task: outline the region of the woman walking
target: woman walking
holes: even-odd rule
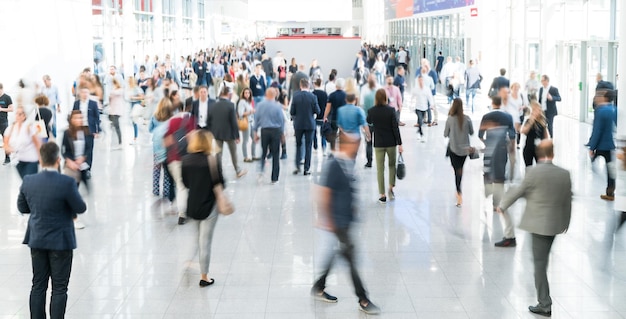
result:
[[[168,122],[173,114],[173,109],[171,101],[167,98],[163,98],[158,105],[155,113],[152,117],[149,126],[149,132],[152,133],[153,157],[153,187],[152,194],[158,197],[161,195],[161,184],[160,182],[161,172],[163,172],[163,190],[162,192],[163,198],[167,198],[171,202],[173,202],[175,197],[175,187],[166,165],[165,164],[167,150],[166,149],[163,142],[164,136],[168,129]]]
[[[250,162],[260,159],[256,157],[256,143],[254,139],[252,127],[253,125],[254,114],[254,110],[252,106],[253,102],[252,97],[252,93],[250,89],[246,87],[241,93],[240,98],[237,104],[237,114],[238,118],[248,117],[248,129],[241,132],[243,138],[241,146],[244,158],[243,162]],[[252,158],[248,157],[248,140],[252,141],[251,142],[251,154]]]
[[[122,115],[125,103],[124,94],[124,90],[121,85],[117,79],[113,78],[112,82],[113,86],[113,90],[110,92],[109,113],[109,119],[111,122],[111,124],[117,135],[118,139],[118,145],[111,148],[114,150],[122,149],[122,138],[119,121],[120,116]]]
[[[198,231],[199,257],[201,277],[199,284],[200,287],[205,287],[211,285],[215,282],[213,278],[208,277],[212,241],[214,230],[218,216],[218,212],[214,209],[216,200],[212,190],[214,186],[218,184],[225,185],[224,179],[222,173],[221,163],[211,154],[215,152],[213,145],[213,137],[210,132],[203,130],[196,130],[189,135],[188,154],[183,157],[182,162],[182,179],[185,186],[189,191],[187,203],[187,217],[194,220],[197,225]],[[214,165],[213,170],[210,165]]]
[[[531,100],[531,112],[529,118],[525,121],[520,130],[522,134],[526,135],[526,140],[523,152],[524,161],[527,168],[533,165],[533,160],[538,161],[536,151],[536,147],[541,141],[541,140],[550,138],[547,128],[547,123],[546,118],[539,103],[535,100]]]
[[[16,168],[22,180],[26,175],[36,174],[38,170],[39,160],[39,148],[41,144],[41,140],[38,135],[35,127],[26,121],[27,116],[23,106],[18,106],[15,110],[15,121],[4,133],[4,147],[7,155],[13,154],[18,161]]]
[[[449,112],[444,131],[444,137],[449,137],[449,142],[447,154],[449,155],[452,167],[453,167],[455,176],[457,208],[462,205],[462,198],[461,183],[464,163],[470,151],[470,146],[469,135],[473,135],[474,132],[471,120],[468,116],[463,114],[463,101],[459,98],[454,98]]]
[[[83,116],[80,110],[72,110],[68,118],[68,128],[64,133],[61,146],[61,152],[64,159],[64,164],[63,173],[75,179],[78,187],[82,181],[85,186],[86,190],[89,191],[88,174],[89,165],[87,163],[87,151],[93,148],[93,138],[89,138],[90,134],[89,129],[83,125]],[[76,217],[73,219],[75,229],[81,229],[85,228],[85,224]]]
[[[367,121],[373,128],[374,151],[376,159],[377,177],[379,193],[379,202],[386,203],[387,199],[385,192],[384,174],[385,170],[384,166],[385,160],[385,154],[388,158],[389,178],[389,184],[388,195],[390,200],[396,199],[393,189],[395,187],[396,169],[396,146],[399,153],[403,152],[402,142],[397,119],[395,113],[395,109],[391,107],[387,104],[388,99],[385,89],[377,89],[375,97],[375,106],[368,111],[367,117]]]

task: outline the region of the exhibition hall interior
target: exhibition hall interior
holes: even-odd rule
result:
[[[93,318],[340,319],[359,318],[508,319],[535,318],[626,319],[626,163],[626,112],[618,112],[618,101],[626,101],[626,62],[626,25],[620,0],[2,0],[0,25],[7,47],[0,60],[0,128],[3,162],[0,175],[0,319],[43,318]]]

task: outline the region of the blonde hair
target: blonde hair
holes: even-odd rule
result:
[[[171,100],[167,97],[163,97],[158,103],[156,111],[154,115],[156,119],[160,122],[166,121],[167,120],[171,117],[173,112],[173,108]]]
[[[358,86],[355,79],[351,77],[350,77],[346,79],[345,84],[344,91],[348,94],[352,93],[353,94],[358,95],[359,91]]]
[[[189,154],[196,153],[203,153],[207,155],[219,151],[213,145],[213,141],[214,139],[212,133],[208,131],[200,129],[192,131],[188,137],[188,145],[187,150]]]

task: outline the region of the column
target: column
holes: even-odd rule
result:
[[[158,55],[160,60],[164,60],[164,48],[163,41],[164,35],[163,20],[163,0],[153,0],[153,22],[154,20],[153,29],[153,45],[154,51],[149,53],[151,56]]]
[[[124,66],[124,73],[126,76],[133,75],[135,61],[143,61],[144,52],[138,52],[136,42],[136,26],[134,10],[134,0],[124,0],[123,5],[123,12],[121,17],[123,41],[123,51],[122,62]],[[135,60],[133,60],[133,56],[135,56]]]
[[[619,172],[623,167],[623,162],[617,161],[617,167],[616,194],[615,209],[619,211],[623,210],[626,202],[626,179],[624,175]],[[618,80],[617,79],[615,84],[618,91],[618,104],[626,105],[626,80],[623,79],[626,75],[626,61],[622,60],[618,62],[618,74],[622,78]],[[618,148],[624,147],[626,144],[626,112],[623,108],[621,111],[618,111],[618,118],[616,140]],[[618,40],[621,45],[618,48],[618,56],[622,57],[626,56],[626,22],[623,18],[618,19],[619,36]],[[622,12],[625,9],[623,5],[621,8]]]

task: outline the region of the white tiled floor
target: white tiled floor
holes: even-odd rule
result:
[[[237,213],[219,220],[213,244],[211,274],[217,284],[200,289],[194,225],[177,226],[173,208],[151,196],[151,147],[146,145],[110,151],[105,138],[97,142],[93,176],[94,192],[86,197],[89,209],[82,218],[88,227],[77,232],[78,239],[69,291],[67,318],[266,318],[270,319],[291,318],[365,318],[358,310],[345,263],[340,261],[328,281],[328,291],[341,299],[337,305],[313,302],[308,295],[321,257],[327,250],[331,236],[315,228],[312,191],[324,161],[321,152],[314,155],[312,176],[293,176],[294,140],[288,140],[289,159],[282,161],[280,184],[269,186],[269,169],[261,185],[257,184],[255,166],[245,163],[251,174],[237,181],[229,160],[224,161],[228,195],[236,201]],[[363,147],[357,159],[360,201],[359,222],[355,228],[361,273],[372,300],[383,309],[382,318],[532,318],[526,307],[536,301],[528,233],[517,230],[517,248],[497,249],[492,244],[503,236],[499,218],[493,215],[482,195],[481,161],[467,161],[463,184],[465,203],[461,209],[454,206],[454,176],[448,160],[444,157],[445,143],[442,136],[445,108],[441,108],[440,126],[427,128],[428,143],[417,143],[414,127],[415,119],[408,109],[403,116],[408,125],[402,128],[408,176],[396,184],[397,201],[382,205],[377,203],[376,170],[361,168],[365,161]],[[566,118],[556,118],[556,162],[571,171],[575,193],[571,226],[568,233],[557,237],[553,250],[549,273],[554,304],[553,318],[626,318],[626,234],[614,231],[616,216],[611,204],[599,199],[605,180],[602,164],[592,171],[583,146],[591,127]],[[21,244],[27,218],[16,213],[15,202],[20,181],[13,167],[1,167],[0,262],[0,318],[27,318],[31,274],[29,250]],[[514,219],[518,222],[523,206],[523,201],[512,208]],[[472,118],[479,122],[482,111]],[[518,173],[523,173],[519,156]]]

